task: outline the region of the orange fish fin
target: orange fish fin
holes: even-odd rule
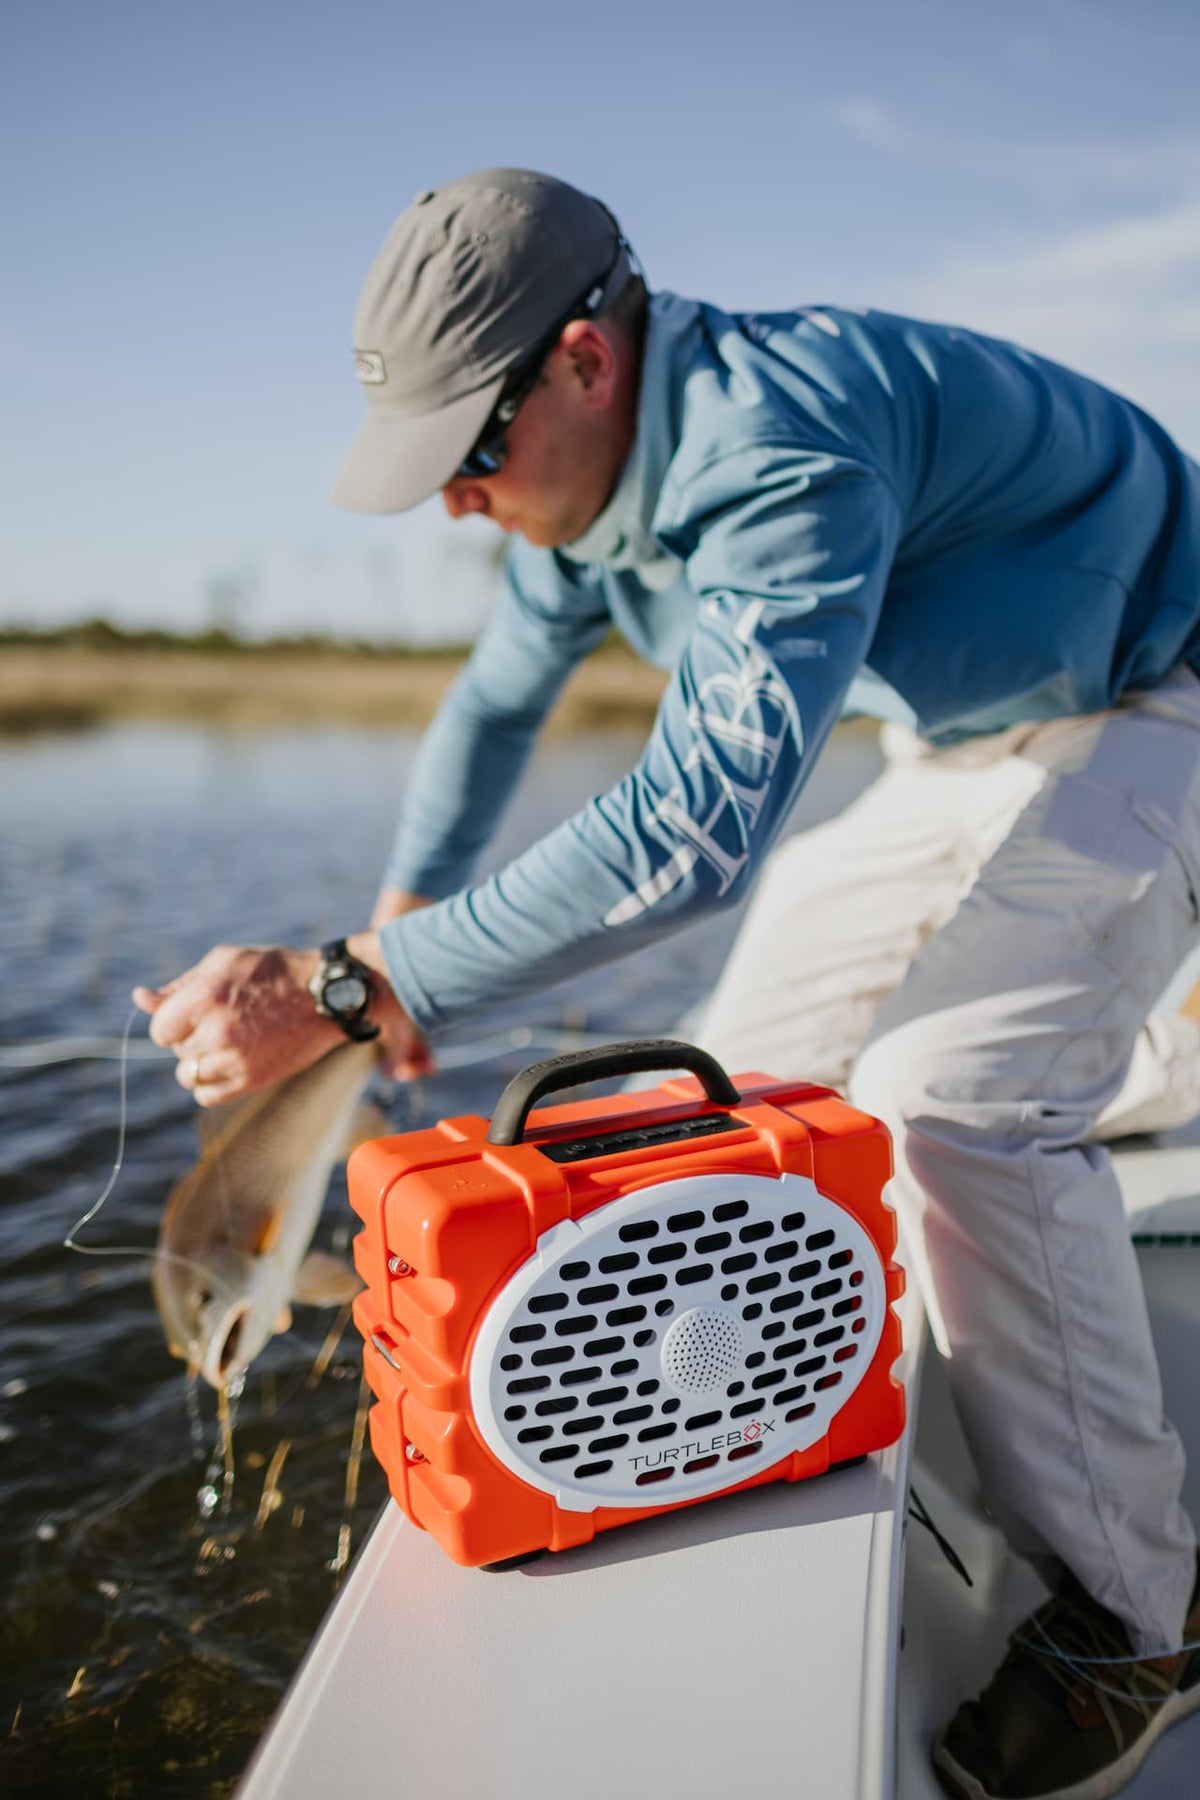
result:
[[[353,1267],[341,1258],[323,1251],[312,1251],[305,1259],[297,1273],[293,1289],[293,1299],[299,1303],[329,1307],[347,1304],[364,1286]]]

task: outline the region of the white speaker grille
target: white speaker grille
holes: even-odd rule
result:
[[[715,1492],[819,1439],[857,1386],[877,1349],[886,1310],[884,1273],[874,1243],[855,1219],[802,1176],[703,1176],[650,1186],[543,1234],[535,1254],[503,1288],[483,1319],[470,1364],[473,1414],[490,1449],[507,1467],[568,1510],[591,1510],[601,1505],[650,1506]]]
[[[674,1387],[692,1393],[704,1393],[730,1380],[742,1361],[743,1347],[737,1314],[731,1309],[707,1306],[692,1308],[676,1320],[664,1337],[662,1355],[664,1373]]]

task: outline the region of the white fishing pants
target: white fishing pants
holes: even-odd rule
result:
[[[1161,1388],[1135,1255],[1110,1157],[1095,1139],[1106,1131],[1163,1128],[1200,1113],[1200,1026],[1190,1019],[1146,1017],[1197,939],[1200,884],[1200,680],[1180,669],[1164,685],[1100,715],[1055,721],[937,752],[888,727],[886,772],[840,818],[786,843],[768,867],[711,1007],[701,1039],[729,1067],[830,1081],[893,1128],[897,1171],[891,1190],[989,1504],[1019,1550],[1054,1552],[1098,1600],[1126,1621],[1139,1651],[1178,1644],[1195,1573],[1195,1535],[1180,1502],[1183,1449],[1163,1415]]]

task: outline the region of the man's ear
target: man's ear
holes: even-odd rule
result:
[[[602,328],[591,320],[574,320],[567,325],[560,336],[557,348],[566,360],[569,381],[576,385],[592,410],[605,410],[612,405],[617,392],[620,365],[615,346]]]

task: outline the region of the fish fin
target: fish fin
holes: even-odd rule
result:
[[[260,1228],[251,1242],[251,1249],[255,1255],[262,1256],[269,1253],[282,1227],[285,1210],[281,1208],[275,1212],[266,1214],[261,1222]]]
[[[391,1123],[380,1107],[371,1101],[362,1101],[356,1107],[348,1128],[341,1158],[345,1159],[363,1143],[382,1137],[394,1135]]]
[[[321,1306],[334,1306],[347,1304],[364,1286],[353,1267],[342,1258],[323,1251],[313,1251],[308,1254],[297,1273],[293,1288],[293,1299],[300,1303]]]
[[[272,1330],[275,1335],[283,1335],[291,1329],[293,1322],[293,1315],[290,1307],[285,1304],[273,1325]]]

